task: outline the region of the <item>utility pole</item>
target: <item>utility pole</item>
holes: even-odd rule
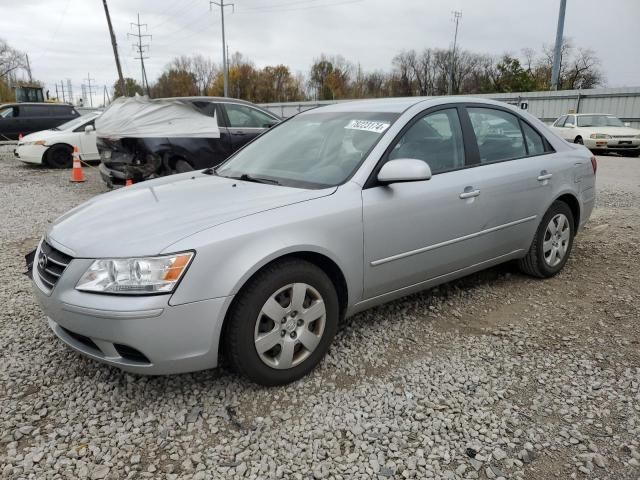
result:
[[[29,83],[32,84],[33,82],[32,75],[29,58],[28,54],[26,54],[25,57],[26,57],[26,61],[27,71],[29,79]]]
[[[232,7],[232,11],[234,11],[234,5],[236,4],[231,3],[225,4],[224,0],[220,0],[219,3],[215,1],[210,0],[210,9],[212,4],[220,7],[221,13],[222,37],[223,64],[224,91],[224,97],[228,97],[228,67],[227,63],[226,40],[225,36],[224,13],[224,8],[230,6]]]
[[[455,23],[455,30],[453,46],[451,58],[450,75],[448,90],[448,94],[453,95],[454,74],[455,68],[455,58],[457,42],[457,38],[460,18],[462,17],[462,11],[453,11],[453,20]]]
[[[61,92],[62,94],[63,102],[66,103],[65,90],[64,83],[61,79],[60,86],[61,84]]]
[[[106,16],[111,39],[119,80],[121,87],[122,92],[124,93],[125,84],[119,59],[116,38],[113,29],[108,8],[107,4],[107,0],[103,0],[103,3]]]
[[[85,80],[87,81],[86,88],[87,93],[89,97],[90,102],[90,106],[93,107],[92,95],[94,92],[93,88],[94,89],[95,85],[93,86],[92,87],[92,82],[96,83],[95,82],[95,80],[91,78],[89,73],[88,72],[88,76]]]
[[[554,54],[551,78],[551,90],[557,90],[558,86],[560,70],[561,55],[562,51],[563,35],[565,17],[566,5],[566,0],[560,0],[560,5],[555,43]]]
[[[139,56],[134,58],[140,60],[141,64],[142,80],[142,84],[143,92],[146,90],[147,95],[150,95],[148,82],[144,63],[144,59],[150,58],[144,56],[145,50],[149,48],[149,44],[143,45],[143,38],[147,38],[147,36],[151,40],[152,36],[148,34],[141,34],[141,28],[144,27],[147,32],[147,24],[140,24],[140,16],[138,12],[138,19],[137,23],[131,23],[130,26],[133,27],[137,27],[138,33],[128,33],[127,36],[129,39],[129,36],[134,37],[138,39],[137,44],[132,45],[136,50]]]

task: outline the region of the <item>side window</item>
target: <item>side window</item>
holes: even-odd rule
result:
[[[481,164],[527,156],[527,154],[518,119],[515,115],[501,110],[485,108],[468,108],[469,115],[477,141],[480,154]]]
[[[575,126],[576,124],[576,118],[574,115],[570,115],[569,117],[568,115],[565,123],[564,126],[571,126],[569,125]]]
[[[48,110],[46,106],[40,106],[32,105],[30,106],[26,105],[20,107],[21,111],[21,116],[28,117],[39,117],[48,116]]]
[[[554,124],[555,127],[563,127],[567,117],[565,114],[564,116],[560,117]]]
[[[13,107],[8,107],[0,109],[0,118],[11,118],[15,116],[17,116],[17,108]]]
[[[211,102],[205,101],[195,101],[190,103],[200,112],[205,115],[212,117],[215,115],[216,108],[216,104]]]
[[[274,119],[263,112],[247,106],[227,103],[224,106],[226,110],[230,125],[229,126],[233,128],[266,128],[276,123]]]
[[[542,137],[531,127],[525,122],[521,122],[522,128],[525,138],[529,155],[539,155],[545,153],[545,143]]]
[[[463,167],[465,163],[464,146],[462,132],[456,108],[451,108],[427,114],[411,126],[398,141],[389,155],[389,159],[409,158],[422,160],[429,164],[433,174]]]

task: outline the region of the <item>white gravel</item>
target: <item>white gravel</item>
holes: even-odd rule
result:
[[[283,479],[333,478],[338,479],[404,478],[483,479],[640,479],[640,268],[640,159],[600,158],[602,185],[598,208],[588,229],[579,236],[565,272],[553,279],[541,282],[521,275],[509,264],[356,316],[345,323],[323,365],[302,381],[282,388],[262,389],[220,370],[165,377],[136,377],[85,359],[65,348],[48,330],[23,272],[23,255],[35,246],[47,223],[71,207],[105,190],[94,171],[84,185],[69,184],[68,172],[23,166],[11,158],[9,149],[0,147],[0,440],[0,477],[10,479],[205,479],[222,478]]]

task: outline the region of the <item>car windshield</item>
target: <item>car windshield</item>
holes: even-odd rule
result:
[[[90,115],[81,116],[55,127],[51,130],[72,131],[84,124],[87,123],[96,118],[97,115],[88,114]]]
[[[625,127],[624,123],[616,117],[611,115],[583,115],[577,117],[578,127]]]
[[[216,174],[221,176],[273,183],[303,188],[320,188],[338,185],[347,180],[359,166],[374,145],[399,115],[387,112],[318,112],[302,114],[273,128],[248,145],[216,170]]]

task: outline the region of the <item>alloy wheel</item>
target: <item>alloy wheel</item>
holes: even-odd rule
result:
[[[326,323],[326,312],[325,303],[321,295],[315,288],[305,283],[293,283],[280,288],[269,297],[263,306],[256,320],[254,338],[255,348],[262,362],[274,369],[288,369],[296,366],[303,362],[316,348],[322,339]]]
[[[546,229],[543,244],[543,253],[545,261],[550,267],[555,267],[563,260],[567,252],[571,235],[571,229],[569,221],[565,215],[561,213],[552,217]]]

